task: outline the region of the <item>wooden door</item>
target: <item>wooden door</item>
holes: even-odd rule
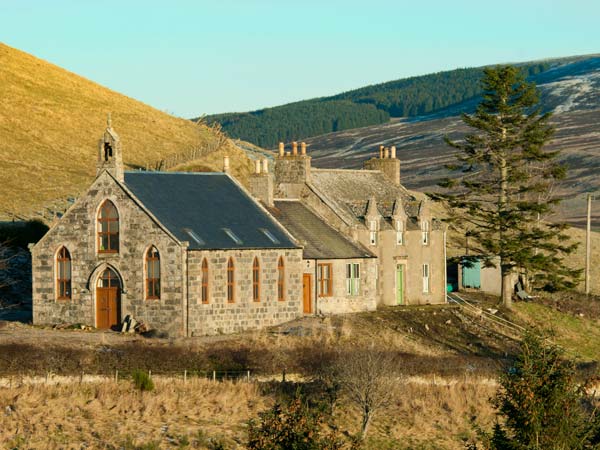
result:
[[[398,264],[396,268],[396,296],[397,304],[400,305],[404,304],[404,267],[402,264]]]
[[[303,311],[306,315],[312,313],[311,290],[311,274],[303,274]]]
[[[120,285],[119,280],[115,273],[111,270],[107,269],[98,280],[96,291],[96,327],[100,329],[109,329],[119,325],[121,321],[120,300]]]

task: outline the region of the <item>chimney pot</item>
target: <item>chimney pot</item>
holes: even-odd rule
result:
[[[265,157],[262,161],[262,171],[264,174],[268,174],[268,161]]]
[[[384,158],[387,159],[389,158],[389,150],[388,148],[384,148]]]
[[[396,159],[396,148],[397,147],[393,146],[391,148],[391,158]]]
[[[292,142],[292,154],[295,156],[297,156],[298,152],[298,145],[296,141]]]
[[[256,160],[255,163],[255,174],[260,174],[261,172],[261,162],[260,160]]]
[[[381,145],[379,147],[379,155],[380,159],[383,159],[384,153],[384,147],[385,146]]]
[[[289,152],[288,150],[286,153],[286,156],[290,156],[291,154],[290,150]]]
[[[284,156],[285,152],[284,148],[284,144],[283,142],[279,142],[279,156],[282,157]]]
[[[306,155],[306,147],[307,147],[305,142],[301,142],[301,153],[302,155]]]
[[[229,156],[227,155],[225,155],[223,159],[223,170],[225,173],[229,173],[230,171]]]

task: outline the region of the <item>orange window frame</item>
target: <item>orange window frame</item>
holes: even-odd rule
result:
[[[227,299],[228,303],[235,303],[235,266],[232,258],[228,259],[227,272]]]
[[[146,254],[146,300],[153,300],[160,299],[160,284],[161,280],[160,265],[160,256],[158,251],[155,247],[151,247]],[[158,276],[154,275],[158,272]],[[158,266],[156,273],[156,266]]]
[[[69,300],[72,298],[71,283],[71,257],[69,252],[66,247],[62,247],[57,254],[56,267],[57,272],[56,275],[57,291],[56,300]]]
[[[119,253],[119,226],[120,228],[118,211],[114,205],[110,200],[106,200],[101,206],[98,213],[97,222],[98,229],[97,233],[98,239],[98,253]],[[116,223],[116,231],[110,231],[112,223]],[[114,212],[115,217],[108,217],[112,209]],[[105,237],[107,245],[105,249],[103,246],[103,240]],[[115,242],[110,238],[116,235]]]
[[[278,265],[277,269],[278,277],[277,287],[278,297],[278,301],[285,301],[285,266],[284,262],[283,257],[280,257],[278,261]]]
[[[317,282],[319,287],[318,292],[319,297],[332,297],[332,263],[318,263],[318,278]],[[325,273],[327,273],[327,277],[325,277]],[[325,290],[324,288],[328,288]]]
[[[201,300],[203,304],[209,304],[209,299],[208,294],[209,296],[208,277],[209,274],[208,269],[208,262],[205,257],[202,262],[201,271],[202,275],[201,284]]]

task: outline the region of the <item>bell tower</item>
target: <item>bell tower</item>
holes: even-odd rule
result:
[[[98,147],[97,176],[105,170],[106,170],[120,182],[124,182],[124,174],[120,139],[118,135],[112,128],[111,117],[109,112],[107,119],[107,126],[99,142]]]

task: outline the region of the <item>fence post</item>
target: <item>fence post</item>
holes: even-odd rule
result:
[[[115,383],[118,383],[118,369],[116,369],[115,372]]]
[[[247,381],[250,382],[250,370],[247,370]]]
[[[216,372],[217,371],[213,370],[213,382],[216,382]]]
[[[184,370],[184,385],[187,381],[187,370]]]

